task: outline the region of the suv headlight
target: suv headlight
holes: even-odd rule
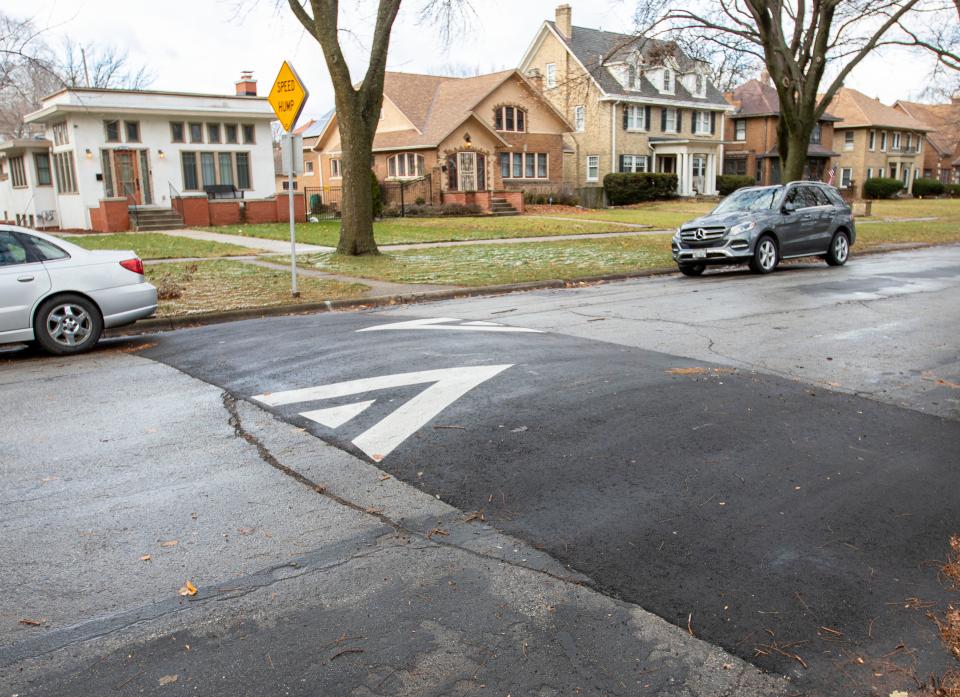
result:
[[[733,226],[729,232],[732,235],[741,235],[748,232],[756,227],[756,223],[753,221],[748,221]]]

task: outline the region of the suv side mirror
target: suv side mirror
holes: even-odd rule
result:
[[[783,214],[789,214],[795,212],[797,209],[796,203],[791,201],[783,203],[782,210]]]

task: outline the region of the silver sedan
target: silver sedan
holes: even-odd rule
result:
[[[49,235],[19,227],[0,225],[0,344],[37,341],[46,351],[56,354],[72,354],[88,350],[96,344],[105,328],[122,326],[155,314],[157,306],[157,289],[145,281],[142,262],[133,251],[91,251]]]

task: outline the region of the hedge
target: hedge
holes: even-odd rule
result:
[[[737,189],[755,185],[755,181],[753,177],[744,175],[720,175],[716,177],[716,186],[719,194],[724,196],[728,195]]]
[[[946,186],[939,180],[930,178],[919,178],[914,180],[912,189],[914,196],[939,196],[943,194]]]
[[[945,186],[945,190],[948,196],[952,198],[960,198],[960,184],[950,184]]]
[[[892,178],[870,178],[865,181],[863,187],[863,192],[865,197],[873,199],[890,199],[904,187],[900,180]]]
[[[524,193],[524,202],[529,205],[562,205],[575,206],[579,205],[579,200],[576,195],[568,191],[558,191],[549,193],[529,192]]]
[[[675,197],[678,184],[677,174],[649,173],[611,173],[604,177],[603,183],[610,205],[627,205],[644,201],[668,199]]]

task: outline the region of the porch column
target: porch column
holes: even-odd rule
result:
[[[718,171],[718,163],[719,157],[717,153],[708,154],[708,177],[705,188],[710,195],[714,195],[717,193],[716,186],[716,179]]]
[[[687,194],[686,190],[687,174],[686,176],[685,159],[686,161],[685,153],[681,151],[676,156],[676,170],[678,178],[678,194],[682,196]]]

